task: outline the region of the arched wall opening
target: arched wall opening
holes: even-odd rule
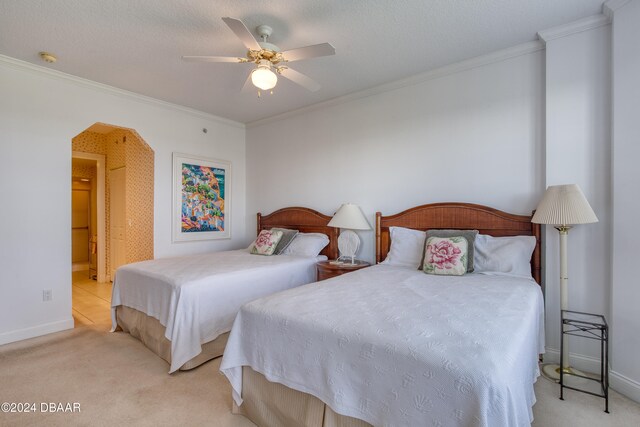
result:
[[[88,259],[90,270],[86,273],[88,279],[74,271],[74,296],[73,300],[74,318],[77,313],[75,285],[79,276],[87,289],[91,284],[85,280],[95,279],[100,283],[113,282],[115,270],[121,265],[154,258],[154,152],[135,130],[104,123],[95,123],[72,138],[72,191],[78,191],[80,181],[84,181],[85,187],[92,189],[88,239]],[[84,238],[78,236],[81,224],[72,217],[73,225],[80,225],[72,228],[72,261],[77,261],[79,253],[84,251],[84,245],[79,251],[76,245]]]

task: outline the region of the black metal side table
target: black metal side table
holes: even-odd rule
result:
[[[567,373],[560,369],[560,399],[564,401],[563,394],[564,388],[586,393],[605,399],[605,412],[609,414],[608,403],[609,374],[608,369],[608,325],[604,316],[596,314],[567,310],[561,310],[562,331],[561,338],[561,349],[560,360],[564,360],[563,355],[564,343],[565,335],[569,335],[591,339],[600,341],[600,377],[589,376],[573,371]],[[589,390],[585,387],[580,387],[580,384],[569,385],[568,382],[573,382],[573,378],[580,378],[583,385],[593,382],[600,384],[597,389]]]

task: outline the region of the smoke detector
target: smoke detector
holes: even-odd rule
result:
[[[39,56],[40,56],[42,60],[48,63],[54,63],[57,61],[57,57],[54,55],[50,53],[42,51],[43,52],[39,52]]]

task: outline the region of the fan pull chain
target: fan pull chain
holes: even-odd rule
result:
[[[258,98],[261,98],[261,90],[258,90]],[[273,93],[273,90],[270,90],[270,95],[273,95],[274,91]]]

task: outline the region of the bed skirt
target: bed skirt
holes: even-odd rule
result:
[[[141,341],[144,345],[171,365],[171,343],[165,336],[165,328],[157,319],[130,307],[122,306],[116,306],[116,316],[118,327]],[[227,332],[219,336],[214,340],[202,345],[202,352],[181,366],[179,370],[188,370],[193,369],[210,360],[217,357],[222,356],[228,339],[229,333]]]
[[[372,427],[367,423],[358,419],[338,414],[316,397],[309,394],[294,390],[281,384],[268,381],[265,377],[248,366],[243,366],[242,371],[242,396],[243,402],[240,407],[233,402],[232,413],[243,415],[258,426],[299,427]]]

